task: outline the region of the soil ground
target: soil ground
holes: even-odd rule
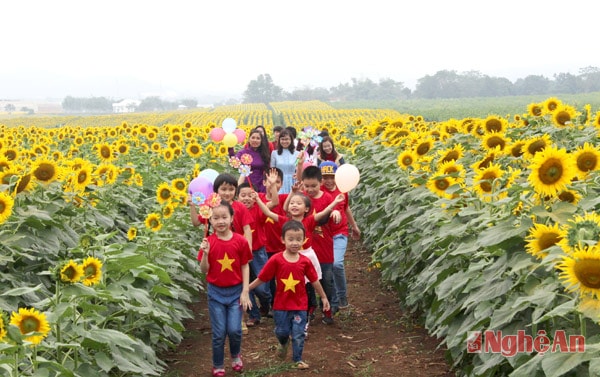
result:
[[[276,357],[277,341],[273,332],[274,324],[272,318],[263,318],[260,324],[249,329],[249,334],[243,337],[242,354],[246,371],[241,376],[307,376],[311,375],[364,377],[369,376],[409,376],[416,377],[429,376],[448,377],[453,375],[443,355],[444,350],[439,347],[439,341],[433,338],[409,316],[402,313],[396,293],[381,284],[379,270],[369,268],[370,254],[363,249],[360,243],[350,241],[346,255],[346,269],[350,307],[339,312],[333,325],[322,324],[320,313],[311,324],[302,357],[311,367],[307,370],[300,371],[292,369],[291,358],[291,346],[288,352],[288,360],[282,361]],[[191,305],[196,317],[187,322],[185,338],[175,351],[162,356],[169,366],[166,376],[179,377],[211,376],[211,332],[205,294],[200,294],[199,301]],[[226,346],[226,364],[227,376],[239,375],[231,370]]]

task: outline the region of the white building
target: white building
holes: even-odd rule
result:
[[[128,113],[135,112],[137,108],[140,105],[141,101],[139,100],[125,99],[117,103],[113,103],[112,105],[113,109],[113,113]]]

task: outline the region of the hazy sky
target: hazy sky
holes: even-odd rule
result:
[[[600,2],[589,0],[506,0],[499,2],[468,0],[371,1],[337,0],[233,0],[217,1],[191,0],[145,1],[123,0],[83,1],[13,0],[1,4],[2,19],[0,23],[0,98],[45,96],[48,91],[57,96],[72,95],[102,95],[119,96],[130,95],[131,86],[139,84],[138,95],[151,91],[187,95],[222,93],[242,94],[250,80],[263,73],[269,73],[276,84],[289,91],[305,86],[326,88],[361,78],[391,78],[413,89],[417,79],[444,69],[461,72],[473,70],[492,76],[506,77],[512,80],[532,74],[578,73],[579,68],[600,65],[600,57],[595,42],[598,34],[596,18],[600,10]]]

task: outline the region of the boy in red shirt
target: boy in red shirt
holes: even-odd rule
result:
[[[274,311],[275,333],[280,344],[279,355],[281,359],[285,359],[291,335],[293,358],[297,369],[306,369],[310,366],[302,360],[304,341],[304,333],[307,317],[308,300],[304,282],[306,277],[323,300],[323,309],[329,310],[329,303],[318,279],[316,271],[310,260],[299,253],[305,240],[305,231],[302,223],[295,220],[289,220],[282,226],[282,238],[286,248],[284,252],[277,254],[270,258],[256,280],[249,285],[249,289],[253,289],[261,284],[274,278],[277,280],[277,290],[273,307]]]
[[[340,309],[348,307],[346,278],[344,260],[348,242],[349,230],[350,225],[352,228],[352,238],[356,240],[360,238],[360,231],[350,208],[348,193],[344,193],[345,201],[341,203],[335,208],[339,210],[342,220],[338,223],[329,223],[333,238],[334,252],[333,273],[336,298]],[[335,196],[341,193],[336,184],[335,179],[335,174],[338,166],[333,161],[324,161],[319,166],[323,179],[322,190],[330,195]]]

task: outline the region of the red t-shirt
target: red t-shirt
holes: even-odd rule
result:
[[[208,241],[210,245],[208,256],[209,269],[206,275],[206,281],[220,287],[227,287],[237,285],[243,283],[242,271],[241,267],[249,262],[252,258],[252,254],[246,238],[234,232],[232,238],[228,240],[222,240],[215,234],[208,235]],[[197,258],[201,261],[203,254],[201,249]]]
[[[312,246],[320,263],[333,263],[334,259],[333,248],[333,237],[329,223],[333,221],[329,220],[325,225],[317,225],[312,233]],[[333,198],[327,192],[323,192],[320,198],[310,198],[312,203],[313,213],[317,213],[322,211],[333,202]]]
[[[276,290],[273,307],[274,310],[285,310],[289,311],[296,310],[308,310],[308,298],[305,285],[305,276],[311,282],[317,281],[318,277],[315,269],[310,260],[306,257],[300,254],[297,262],[290,262],[286,260],[283,253],[278,253],[269,259],[257,277],[263,282],[267,282],[276,277]]]
[[[341,221],[337,224],[331,220],[328,224],[330,228],[332,236],[335,236],[341,234],[347,236],[349,235],[348,226],[348,221],[346,211],[349,206],[349,198],[348,193],[344,193],[343,194],[345,199],[344,202],[338,204],[334,209],[339,211],[341,215]],[[328,190],[325,186],[321,186],[321,190],[329,194],[334,198],[338,195],[342,193],[337,187],[337,185],[333,191]]]
[[[274,220],[266,216],[260,211],[263,216],[263,220],[260,224],[262,225],[265,235],[265,245],[267,253],[271,254],[283,251],[286,249],[281,239],[281,232],[283,223],[274,221]],[[279,194],[279,204],[271,211],[280,215],[285,215],[285,211],[283,209],[283,204],[289,194]],[[259,193],[259,197],[263,202],[267,203],[268,201],[265,194]]]
[[[305,239],[302,248],[305,249],[311,248],[313,245],[312,239],[314,231],[317,225],[313,214],[306,216],[302,219],[302,223],[305,229]],[[281,215],[278,216],[278,222],[282,225],[291,219],[287,217],[282,215]]]
[[[265,246],[265,228],[263,225],[266,217],[258,205],[254,204],[251,208],[248,209],[253,221],[250,225],[252,234],[252,250],[254,251],[259,249]]]

